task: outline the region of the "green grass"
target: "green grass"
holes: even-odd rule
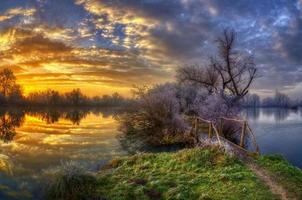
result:
[[[258,164],[268,171],[275,179],[278,183],[282,185],[289,193],[290,197],[295,197],[298,199],[302,199],[302,170],[290,165],[282,156],[278,155],[266,155],[268,156],[263,156],[258,159]]]
[[[278,197],[274,196],[269,190],[245,165],[235,158],[231,157],[223,152],[216,148],[200,149],[202,148],[195,148],[193,149],[188,149],[173,153],[145,154],[140,154],[130,157],[113,160],[107,169],[100,171],[97,176],[100,187],[97,189],[99,194],[104,197],[111,200],[133,200],[137,199],[141,200],[154,199],[189,200],[216,199],[246,199],[278,199]]]

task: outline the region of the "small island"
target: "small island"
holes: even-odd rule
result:
[[[276,155],[269,155],[261,156],[254,134],[247,121],[240,118],[239,112],[249,100],[247,95],[252,82],[257,78],[257,69],[251,57],[234,51],[236,36],[234,31],[225,30],[217,40],[220,54],[210,57],[210,67],[190,66],[180,67],[176,73],[176,82],[163,84],[152,87],[138,87],[134,92],[135,96],[132,104],[127,107],[127,111],[119,116],[120,128],[123,133],[122,137],[131,138],[129,146],[138,141],[142,145],[159,147],[163,146],[167,147],[175,145],[182,147],[175,151],[158,153],[137,153],[132,156],[113,159],[94,173],[78,170],[77,166],[69,165],[65,166],[63,172],[59,172],[46,191],[46,196],[50,199],[80,199],[88,197],[95,198],[120,200],[144,199],[302,199],[302,170],[293,166],[280,156]],[[276,93],[275,99],[279,100],[284,94]],[[255,151],[251,151],[251,144],[254,144]]]
[[[302,56],[302,0],[247,1],[237,0],[38,0],[0,0],[0,200],[302,200]]]

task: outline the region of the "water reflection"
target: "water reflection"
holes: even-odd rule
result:
[[[114,157],[134,153],[138,151],[162,151],[157,148],[153,149],[139,142],[135,138],[119,137],[118,124],[115,119],[123,112],[117,109],[97,109],[85,108],[81,109],[73,108],[54,108],[50,109],[44,108],[24,108],[20,109],[12,109],[0,110],[0,189],[0,200],[23,199],[37,199],[41,190],[40,186],[46,173],[61,165],[61,162],[74,161],[96,171],[103,164]],[[301,155],[302,149],[302,137],[301,133],[302,127],[302,116],[300,110],[296,111],[273,110],[269,111],[261,109],[256,110],[247,110],[244,114],[250,120],[252,128],[255,134],[262,153],[280,153],[297,166],[302,166]],[[279,120],[283,123],[275,123]],[[169,150],[175,150],[176,147]]]
[[[115,119],[123,111],[119,109],[73,108],[22,108],[16,109],[11,108],[0,110],[0,200],[23,199],[37,199],[41,190],[40,186],[43,181],[46,172],[51,171],[61,165],[62,162],[73,161],[90,169],[95,170],[107,161],[114,157],[126,154],[117,138],[118,132],[117,128],[118,124]]]
[[[52,109],[50,110],[33,110],[26,112],[29,114],[43,120],[44,121],[48,124],[52,124],[57,122],[61,119],[69,120],[70,121],[75,125],[79,125],[82,119],[86,117],[91,111],[90,109],[74,109],[62,110],[56,109]]]
[[[267,109],[263,109],[263,114],[269,117],[272,116],[273,116],[275,121],[278,122],[286,120],[286,119],[293,110],[285,109],[282,108],[278,109],[269,108]]]
[[[144,142],[140,136],[137,136],[129,134],[125,134],[121,133],[117,137],[122,149],[130,155],[143,152],[153,153],[166,152],[173,152],[182,149],[186,147],[186,145],[179,145],[181,144],[163,146],[159,146],[153,147],[155,146],[150,146],[148,143]]]
[[[98,115],[101,113],[104,118],[112,116],[114,117],[120,113],[121,113],[121,110],[104,109],[92,108],[70,108],[66,109],[58,108],[54,108],[50,109],[46,108],[17,108],[19,109],[11,108],[6,109],[0,109],[0,140],[5,142],[9,142],[13,140],[17,133],[16,133],[15,129],[23,125],[26,114],[27,115],[34,117],[43,121],[47,124],[52,124],[56,123],[60,120],[66,120],[72,122],[73,125],[80,125],[82,119],[84,119],[88,114],[93,113],[94,115]]]
[[[277,122],[281,122],[293,119],[295,119],[299,118],[299,114],[301,117],[302,115],[301,109],[296,109],[276,108],[248,108],[250,109],[245,109],[243,113],[244,117],[245,117],[250,120],[257,121],[261,121],[266,122],[264,121]]]
[[[260,114],[260,112],[259,108],[248,108],[250,109],[246,109],[244,113],[246,118],[255,120],[259,118]]]
[[[260,148],[260,152],[263,154],[281,154],[295,166],[302,167],[302,158],[301,160],[302,152],[302,136],[301,132],[302,128],[302,108],[294,109],[268,108],[257,108],[255,109],[247,109],[243,111],[243,116],[246,117],[254,133],[255,133],[257,142]]]
[[[24,121],[24,112],[19,110],[4,110],[0,111],[0,139],[5,142],[6,142],[12,141],[16,134],[15,127],[18,127],[22,125]]]

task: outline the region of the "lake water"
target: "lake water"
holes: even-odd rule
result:
[[[65,162],[72,161],[80,164],[92,170],[96,170],[106,162],[114,157],[128,154],[122,147],[118,137],[117,123],[114,117],[115,110],[77,110],[73,109],[63,110],[36,110],[24,111],[20,110],[0,111],[0,172],[0,200],[13,199],[37,199],[41,193],[40,182],[52,171],[56,169]]]
[[[255,109],[248,109],[244,110],[243,115],[247,118],[256,137],[257,142],[260,148],[261,154],[280,154],[284,156],[287,160],[297,167],[302,168],[302,109],[300,108],[295,110],[289,109],[267,108],[257,108]]]
[[[45,109],[26,110],[18,109],[0,110],[0,200],[25,199],[38,199],[41,194],[41,187],[45,182],[45,178],[64,163],[71,161],[75,162],[93,171],[98,169],[114,157],[126,155],[137,150],[137,148],[131,149],[132,141],[121,139],[117,121],[116,116],[122,111],[114,109],[93,110],[83,109],[53,109],[49,110]],[[270,153],[277,153],[281,154],[296,166],[302,167],[302,110],[264,109],[246,109],[242,114],[248,119],[253,130],[260,148],[261,153],[265,154]],[[163,151],[168,149],[154,149],[151,148],[142,150]]]

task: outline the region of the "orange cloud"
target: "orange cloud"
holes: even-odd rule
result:
[[[15,28],[11,28],[4,31],[0,34],[1,41],[7,41],[0,56],[1,62],[0,67],[11,67],[15,72],[19,80],[18,82],[23,85],[25,94],[37,90],[44,90],[48,88],[56,89],[62,91],[67,91],[77,87],[82,88],[83,91],[89,95],[104,94],[109,94],[116,91],[128,96],[130,90],[134,84],[151,84],[160,81],[168,80],[169,75],[163,73],[156,68],[148,67],[144,61],[135,52],[116,50],[110,50],[102,48],[85,48],[67,44],[60,40],[50,39],[48,35],[43,32],[36,32],[35,30]],[[3,38],[10,38],[6,40]]]
[[[162,22],[155,18],[145,16],[143,12],[131,7],[121,7],[96,0],[75,0],[76,5],[83,8],[89,15],[78,22],[76,27],[68,27],[61,23],[49,24],[42,10],[14,8],[6,11],[3,15],[3,20],[7,20],[16,16],[20,16],[20,23],[27,17],[33,17],[32,23],[22,23],[2,29],[0,33],[0,67],[11,67],[16,74],[26,93],[36,90],[41,90],[49,88],[65,91],[78,87],[82,88],[84,92],[90,95],[99,94],[108,94],[117,91],[127,95],[133,85],[152,84],[172,80],[174,67],[179,65],[179,59],[175,59],[166,45],[152,34],[153,30],[159,26],[163,26]],[[170,23],[165,23],[165,29],[171,32],[175,32],[175,27]],[[116,34],[117,25],[122,27],[122,34]],[[97,40],[106,41],[100,45]],[[106,42],[113,46],[108,47]]]
[[[17,16],[23,16],[28,17],[33,16],[33,15],[36,11],[36,9],[32,8],[26,9],[19,7],[17,8],[13,8],[6,11],[5,11],[3,15],[0,15],[0,22],[2,22],[10,19]]]

